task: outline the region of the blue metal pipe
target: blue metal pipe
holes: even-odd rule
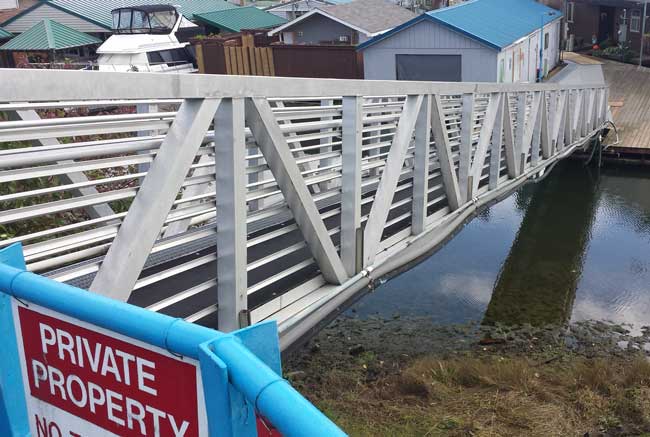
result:
[[[0,264],[0,289],[7,291],[15,297],[26,300],[64,314],[168,350],[174,353],[198,359],[198,344],[225,336],[226,334],[179,319],[144,309],[51,280],[35,274]]]
[[[265,417],[285,436],[345,436],[338,427],[249,350],[234,336],[157,313],[64,284],[0,263],[0,290],[10,295],[95,325],[194,359],[198,359],[199,345],[209,341],[215,353],[227,366],[230,381],[256,408]]]
[[[299,437],[303,436],[318,437],[334,437],[346,435],[342,430],[301,395],[286,381],[266,366],[234,337],[224,337],[211,343],[214,353],[227,364],[231,382],[254,404],[255,408],[287,437]]]

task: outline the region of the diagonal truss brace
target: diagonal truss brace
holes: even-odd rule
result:
[[[468,182],[469,188],[467,200],[474,198],[478,188],[487,154],[488,148],[495,135],[494,131],[501,104],[501,94],[497,93],[490,94],[485,117],[481,129],[477,148],[468,177]],[[500,129],[496,134],[497,136],[501,135]]]
[[[431,121],[435,144],[446,195],[450,210],[455,210],[460,207],[462,200],[460,192],[458,180],[452,155],[447,126],[445,122],[445,116],[439,95],[433,95],[433,99]]]
[[[247,123],[287,203],[293,214],[294,218],[304,237],[326,281],[336,284],[342,284],[347,278],[346,271],[311,195],[303,179],[297,164],[286,140],[272,112],[268,101],[263,98],[251,98],[246,100],[246,117]]]
[[[419,111],[422,106],[423,96],[408,95],[406,99],[403,109],[387,159],[383,174],[381,178],[364,232],[364,266],[372,265],[378,251],[387,218],[408,149],[410,145]]]
[[[193,161],[213,119],[221,99],[187,99],[182,104],[132,204],[99,270],[90,287],[90,291],[123,301],[127,300],[138,278]]]
[[[503,105],[504,123],[503,127],[504,131],[504,148],[506,159],[506,165],[509,178],[515,178],[521,174],[522,169],[519,166],[519,162],[516,151],[516,147],[513,116],[509,105],[510,97],[508,93],[506,93],[503,99]]]

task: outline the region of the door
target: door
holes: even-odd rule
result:
[[[599,43],[609,39],[616,40],[614,33],[615,31],[614,27],[615,23],[616,8],[612,7],[605,6],[601,6],[599,13],[599,25],[597,38]]]
[[[518,49],[513,56],[514,56],[514,63],[513,82],[519,82],[521,78],[521,66],[523,58],[521,51],[521,49]]]
[[[505,80],[505,60],[502,58],[499,63],[499,83],[503,83]]]
[[[396,75],[398,80],[426,81],[460,82],[462,78],[461,55],[404,55],[400,54],[396,56]]]

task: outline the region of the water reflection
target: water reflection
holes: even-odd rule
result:
[[[522,190],[522,199],[529,198],[529,202],[518,202],[526,211],[516,238],[504,263],[485,314],[484,323],[491,324],[498,322],[517,325],[527,323],[537,326],[548,324],[563,324],[569,320],[580,276],[582,272],[585,249],[588,243],[599,192],[589,169],[572,166],[562,166],[535,187],[527,187]]]
[[[633,323],[638,326],[650,324],[650,172],[646,169],[624,168],[604,170],[600,176],[577,161],[560,164],[543,183],[524,188],[475,219],[441,250],[414,268],[383,285],[356,305],[353,312],[363,317],[373,314],[391,318],[395,313],[431,317],[435,323],[462,323],[472,320],[543,323],[550,321],[562,323],[567,320],[600,319]]]

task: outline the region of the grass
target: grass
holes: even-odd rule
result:
[[[650,429],[650,364],[645,357],[618,357],[591,359],[582,356],[566,354],[557,359],[540,361],[523,356],[506,357],[494,355],[478,356],[471,354],[461,357],[441,359],[432,356],[415,359],[399,370],[380,370],[388,363],[374,362],[372,354],[364,354],[354,359],[354,366],[348,369],[335,368],[324,370],[314,378],[310,376],[293,382],[351,436],[588,436],[649,435]]]

